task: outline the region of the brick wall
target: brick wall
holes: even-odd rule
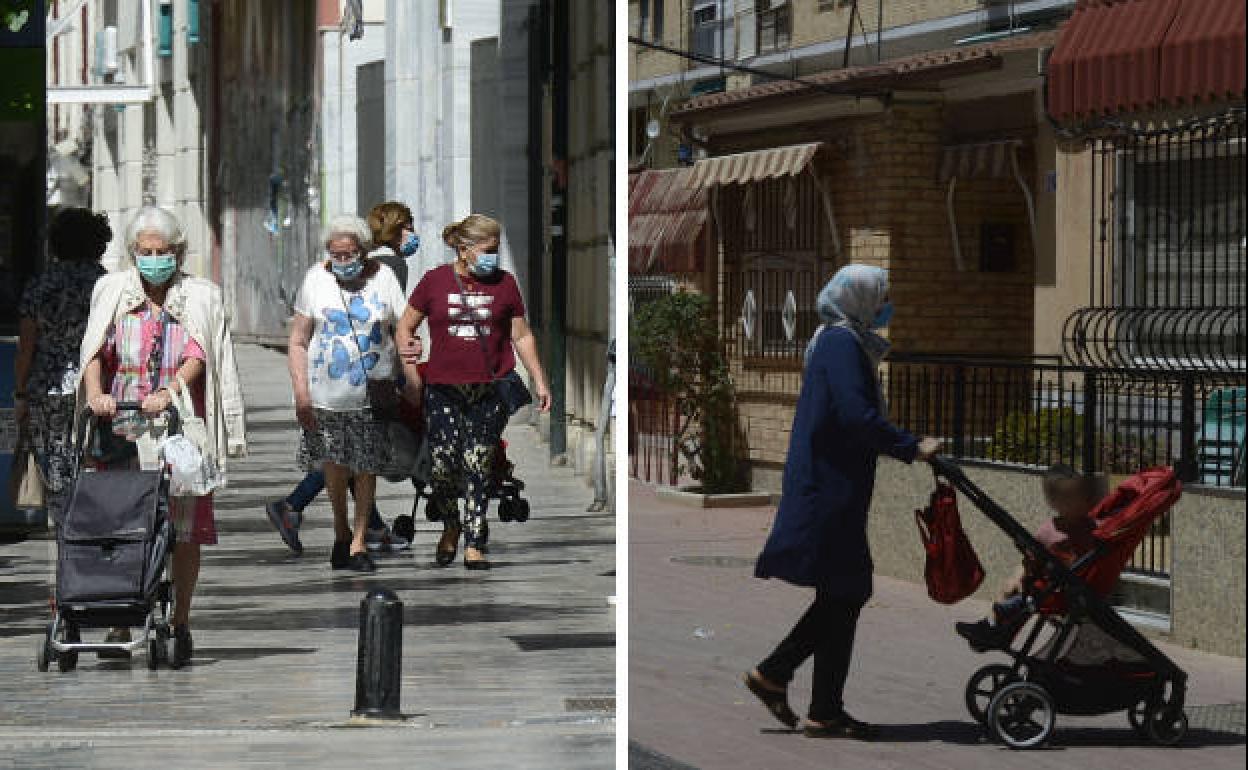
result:
[[[818,139],[827,143],[819,168],[832,197],[844,257],[850,261],[879,265],[890,271],[892,299],[897,309],[888,331],[895,348],[902,351],[1030,354],[1033,334],[1033,261],[1025,204],[1014,180],[985,180],[959,184],[957,214],[966,270],[956,271],[945,207],[945,189],[938,177],[942,151],[940,107],[894,107],[884,115],[718,140],[715,155]],[[756,488],[777,492],[801,376],[797,367],[778,370],[749,369],[739,357],[733,357],[733,375],[740,397],[740,417],[754,468]],[[1010,273],[979,273],[979,222],[988,220],[1014,224],[1017,263]],[[824,263],[828,279],[838,266],[830,253]],[[740,308],[723,308],[729,322],[739,316]]]

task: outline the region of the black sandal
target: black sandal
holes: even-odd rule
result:
[[[878,727],[855,719],[846,713],[843,713],[835,719],[821,724],[808,724],[803,727],[803,734],[808,738],[843,738],[864,741],[871,741],[878,737],[879,733]]]
[[[779,691],[767,688],[760,679],[751,672],[747,672],[743,678],[746,686],[767,708],[776,719],[790,729],[796,728],[799,720],[787,702],[787,689]]]

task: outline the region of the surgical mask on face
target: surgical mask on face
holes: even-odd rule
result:
[[[874,328],[884,328],[889,322],[893,314],[894,307],[891,302],[887,302],[878,310],[873,320],[872,324]]]
[[[149,283],[156,286],[162,286],[170,281],[177,268],[177,260],[175,254],[160,254],[156,255],[139,255],[135,257],[136,265],[141,276]]]
[[[349,262],[343,262],[331,261],[331,270],[338,279],[345,281],[352,281],[358,278],[361,274],[364,268],[364,262],[358,257]]]
[[[471,267],[471,272],[480,277],[487,277],[495,273],[499,267],[499,256],[497,252],[483,252],[477,256],[476,263]]]
[[[400,245],[399,254],[405,257],[412,256],[419,249],[420,239],[418,235],[414,233],[410,233],[405,237]]]

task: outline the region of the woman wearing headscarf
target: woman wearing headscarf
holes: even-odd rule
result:
[[[106,272],[99,262],[113,236],[106,215],[83,208],[68,208],[55,215],[48,230],[49,245],[55,260],[24,290],[19,307],[20,333],[15,372],[16,419],[20,431],[25,431],[46,473],[48,512],[54,522],[59,522],[65,497],[75,469],[72,428],[75,416],[75,393],[80,370],[79,348],[87,322],[94,285]]]
[[[787,686],[797,668],[809,657],[814,656],[813,692],[804,733],[811,737],[873,738],[876,729],[851,717],[843,708],[842,693],[850,664],[858,615],[872,592],[872,566],[867,533],[867,516],[871,501],[878,455],[884,454],[907,463],[929,459],[939,451],[940,441],[930,438],[918,439],[889,422],[878,379],[877,369],[889,345],[877,331],[887,325],[892,313],[886,271],[872,266],[850,265],[841,269],[818,295],[817,309],[823,323],[809,345],[783,478],[782,496],[771,533],[756,564],[755,577],[774,578],[816,590],[812,604],[786,637],[765,660],[744,676],[746,685],[782,723],[795,728],[799,720],[787,703]]]
[[[151,445],[162,430],[152,419],[171,407],[173,393],[187,388],[197,414],[205,420],[210,452],[224,473],[227,457],[245,454],[245,416],[228,317],[218,285],[182,272],[187,245],[181,224],[171,212],[153,205],[139,209],[126,234],[127,255],[133,266],[97,281],[81,347],[82,377],[78,393],[79,405],[88,406],[97,418],[111,423],[111,433],[125,442],[146,441]],[[200,547],[217,543],[212,494],[200,497],[171,498],[170,511],[177,536],[172,558],[174,649],[170,662],[175,669],[190,662],[193,650],[189,625],[191,601],[200,571]],[[119,401],[141,402],[142,414],[118,414],[116,406]],[[129,641],[126,629],[113,629],[107,641]]]

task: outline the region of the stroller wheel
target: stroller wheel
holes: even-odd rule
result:
[[[530,506],[528,501],[518,497],[515,502],[515,512],[514,517],[515,521],[523,523],[529,519],[530,513]]]
[[[1162,746],[1174,746],[1181,742],[1186,735],[1188,728],[1188,719],[1183,711],[1174,712],[1163,704],[1148,710],[1146,717],[1146,729],[1148,737],[1156,744]]]
[[[1006,684],[993,697],[987,709],[987,724],[992,735],[1013,749],[1025,749],[1040,746],[1051,736],[1055,722],[1055,706],[1051,697],[1044,688],[1030,682],[1020,681]]]
[[[405,514],[395,518],[391,526],[391,531],[396,535],[406,540],[410,543],[414,540],[414,521],[412,516]]]
[[[504,498],[499,501],[498,512],[499,519],[504,522],[511,522],[516,518],[514,510],[514,501],[509,498]]]
[[[57,661],[58,669],[62,672],[68,672],[72,671],[76,668],[78,661],[78,652],[62,652],[57,654]]]
[[[965,700],[968,711],[973,718],[981,724],[985,723],[987,710],[996,692],[1012,678],[1012,670],[1010,666],[1002,664],[989,664],[976,671],[968,681],[965,692]]]
[[[55,655],[50,646],[51,632],[53,624],[49,623],[46,629],[44,638],[40,641],[36,659],[37,670],[41,672],[45,672],[49,670],[51,658]]]

